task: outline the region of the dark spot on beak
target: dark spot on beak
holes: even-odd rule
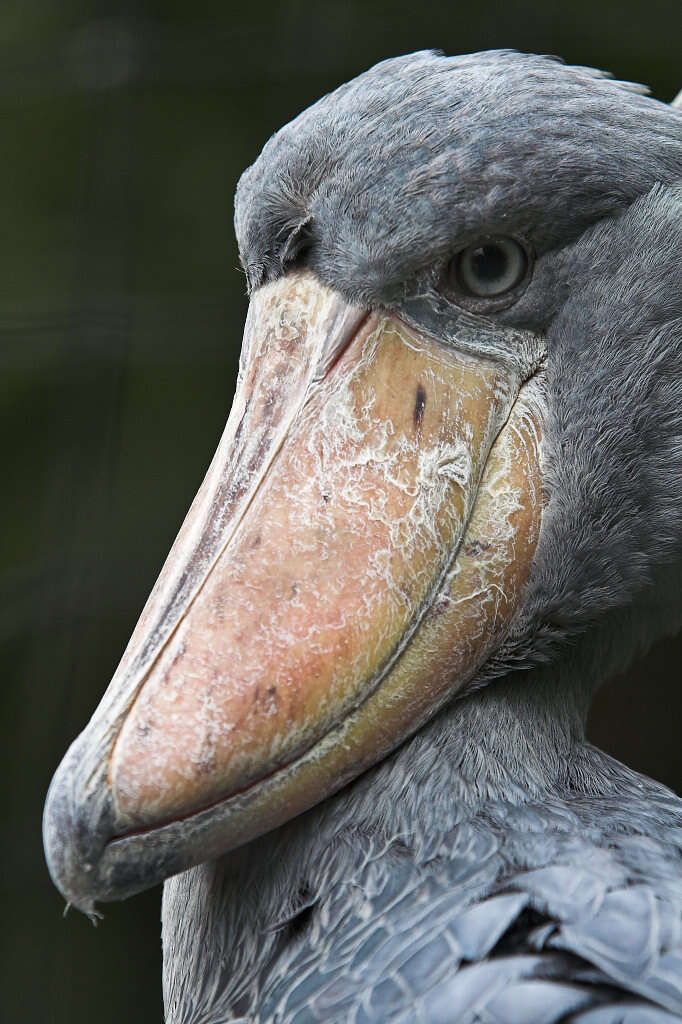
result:
[[[415,428],[418,432],[421,428],[426,404],[426,393],[424,387],[420,384],[418,384],[416,392],[415,403],[413,413],[413,420]]]
[[[491,546],[490,542],[486,542],[477,540],[474,540],[463,545],[463,550],[466,555],[475,557],[485,551],[489,550]]]
[[[265,703],[266,711],[272,714],[277,712],[279,703],[276,688],[273,685],[266,690],[266,699]]]
[[[271,715],[277,713],[279,705],[279,700],[276,687],[272,686],[266,688],[264,692],[261,692],[260,687],[256,686],[253,696],[253,705],[261,708],[267,714]]]

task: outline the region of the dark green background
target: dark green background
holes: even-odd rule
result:
[[[98,3],[73,0],[8,0],[0,6],[1,241],[0,308],[0,389],[4,476],[0,571],[2,659],[2,799],[2,1019],[32,1022],[160,1021],[159,890],[108,908],[97,931],[77,912],[62,920],[62,901],[49,882],[42,857],[40,819],[45,790],[57,762],[99,699],[213,451],[230,404],[246,301],[232,231],[232,197],[237,178],[274,130],[323,93],[382,58],[428,46],[454,53],[500,46],[562,55],[568,61],[604,67],[620,77],[644,81],[665,101],[682,86],[680,2],[461,3],[266,2],[231,5],[215,2]],[[603,746],[634,765],[682,790],[680,643],[661,644],[631,675],[604,688],[593,717],[592,734]]]

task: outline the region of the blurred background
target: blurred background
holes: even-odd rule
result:
[[[159,913],[160,889],[105,910],[97,931],[78,912],[62,918],[63,902],[49,881],[42,855],[40,820],[45,791],[58,761],[99,700],[215,447],[230,405],[246,302],[232,229],[232,196],[238,177],[273,131],[317,97],[384,57],[430,46],[451,54],[500,46],[547,53],[649,84],[655,96],[667,102],[682,85],[680,0],[551,3],[489,0],[482,4],[283,0],[231,5],[216,0],[125,2],[101,0],[27,0],[0,5],[0,105],[2,130],[0,322],[0,398],[4,473],[0,570],[2,661],[2,795],[3,1017],[8,1021],[128,1023],[161,1021]],[[632,765],[682,791],[680,642],[661,644],[626,676],[603,688],[591,720],[594,741]]]

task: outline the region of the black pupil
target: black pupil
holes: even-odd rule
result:
[[[507,268],[508,258],[503,248],[495,244],[481,245],[472,251],[471,258],[472,271],[479,280],[486,282],[494,282],[503,276]]]

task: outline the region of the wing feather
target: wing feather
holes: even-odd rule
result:
[[[421,859],[399,844],[366,849],[356,872],[336,885],[320,900],[307,933],[283,949],[264,985],[259,1020],[288,1024],[419,1022],[426,1024],[548,1024],[571,1021],[582,1024],[661,1024],[682,1017],[682,880],[678,828],[680,804],[664,793],[657,805],[649,793],[641,810],[653,832],[656,821],[664,841],[626,832],[627,815],[618,801],[550,801],[532,808],[487,808],[485,822],[465,823],[444,836],[429,838],[428,857]]]

